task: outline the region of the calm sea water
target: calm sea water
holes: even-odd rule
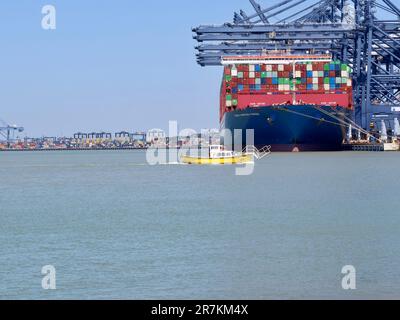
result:
[[[0,153],[0,299],[293,299],[318,298],[350,299],[367,298],[400,298],[400,212],[399,207],[400,153],[324,153],[274,154],[258,163],[252,176],[235,176],[233,166],[204,167],[172,165],[147,166],[144,151],[96,151],[87,152]],[[341,268],[346,265],[354,265],[357,270],[357,291],[344,291],[341,286]],[[54,265],[57,272],[57,290],[45,291],[41,287],[43,265]]]

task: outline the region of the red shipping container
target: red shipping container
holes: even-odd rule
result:
[[[261,73],[260,72],[256,72],[255,75],[256,78],[260,78],[261,77]]]

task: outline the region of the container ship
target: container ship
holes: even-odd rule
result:
[[[330,54],[315,54],[296,55],[280,52],[274,52],[256,56],[231,56],[222,58],[224,73],[221,89],[220,116],[221,129],[230,129],[223,131],[230,134],[230,141],[235,129],[242,129],[242,144],[253,144],[257,147],[271,146],[271,151],[317,151],[340,150],[347,131],[345,123],[352,117],[353,107],[351,69],[348,65],[334,60]],[[254,141],[246,141],[246,129],[254,129]],[[224,143],[230,145],[226,135]]]

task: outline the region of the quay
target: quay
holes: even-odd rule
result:
[[[400,151],[400,144],[395,142],[391,143],[352,143],[354,144],[348,143],[343,145],[344,150],[347,151],[353,151],[374,152],[381,152],[396,151]]]

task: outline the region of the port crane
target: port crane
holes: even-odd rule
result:
[[[24,128],[16,125],[10,125],[1,119],[0,120],[0,139],[2,135],[3,139],[4,138],[9,148],[10,144],[14,138],[14,134],[15,132],[19,132],[20,133],[24,131]]]
[[[383,116],[395,126],[396,119],[400,119],[400,10],[392,0],[284,0],[264,9],[256,0],[249,0],[254,14],[249,14],[242,10],[234,13],[233,21],[218,25],[202,25],[193,29],[193,38],[198,42],[197,51],[197,62],[202,66],[220,66],[223,57],[242,55],[258,55],[268,50],[289,50],[294,53],[332,53],[333,57],[346,63],[352,67],[355,109],[353,117],[356,124],[367,131],[374,117],[379,124]]]

